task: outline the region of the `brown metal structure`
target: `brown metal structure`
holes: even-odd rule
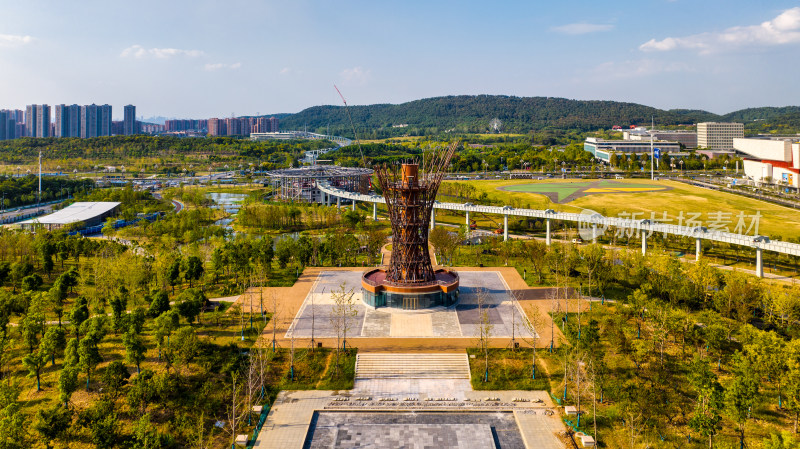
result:
[[[379,185],[385,198],[393,234],[391,261],[386,274],[386,281],[395,284],[416,285],[435,282],[436,276],[432,266],[428,248],[428,233],[431,216],[438,188],[459,142],[455,142],[448,147],[432,150],[427,156],[423,156],[422,164],[416,162],[404,163],[400,165],[379,167],[376,171]]]

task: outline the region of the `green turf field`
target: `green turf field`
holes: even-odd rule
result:
[[[546,182],[536,182],[505,186],[499,188],[507,191],[518,192],[539,193],[547,196],[552,200],[554,199],[558,202],[562,202],[566,199],[572,196],[579,196],[591,194],[610,193],[620,193],[641,191],[665,190],[669,188],[662,186],[653,186],[652,184],[634,183],[624,183],[614,180],[599,180],[595,181],[563,182],[556,183]]]

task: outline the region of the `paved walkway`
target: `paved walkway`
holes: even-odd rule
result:
[[[496,429],[501,449],[564,449],[557,435],[565,429],[547,392],[543,391],[473,391],[468,381],[464,379],[391,378],[365,379],[356,371],[356,388],[350,391],[284,391],[279,393],[254,448],[301,449],[310,437],[311,446],[338,449],[354,447],[423,447],[416,443],[433,435],[450,434],[450,446],[434,446],[463,449],[478,447],[473,444]],[[382,445],[388,438],[394,438],[393,446]],[[469,427],[480,434],[472,435],[463,431]],[[351,440],[355,435],[362,446],[355,446]],[[438,354],[429,354],[434,359]],[[464,356],[463,363],[469,364]]]

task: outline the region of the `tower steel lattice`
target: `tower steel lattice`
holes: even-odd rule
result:
[[[390,166],[385,165],[376,169],[379,186],[385,198],[393,234],[391,261],[386,274],[386,280],[396,284],[418,285],[435,281],[435,274],[432,266],[428,248],[428,233],[431,216],[437,192],[445,172],[459,143],[455,142],[448,147],[434,149],[423,155],[421,164],[417,161]]]

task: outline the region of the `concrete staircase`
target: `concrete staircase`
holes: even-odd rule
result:
[[[357,357],[355,379],[470,379],[469,361],[466,353],[430,353],[426,354],[416,353],[401,354],[395,353],[359,353]]]

